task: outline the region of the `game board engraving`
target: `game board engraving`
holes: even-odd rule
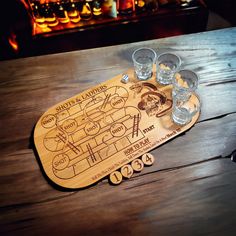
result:
[[[64,187],[71,188],[78,188],[87,186],[99,180],[119,168],[131,162],[148,151],[172,138],[193,125],[196,121],[199,115],[198,113],[191,123],[185,127],[178,127],[170,120],[170,111],[172,106],[171,93],[171,86],[158,86],[154,78],[151,79],[147,82],[130,82],[125,84],[120,81],[121,75],[117,77],[56,105],[48,110],[40,119],[36,125],[34,137],[37,150],[45,172],[52,181]],[[142,169],[139,162],[136,161],[132,163],[137,170]],[[130,176],[126,169],[124,167],[125,175]],[[132,73],[128,76],[132,79]]]
[[[139,126],[140,117],[138,113],[137,115],[134,115],[133,120],[133,125],[132,134],[132,138],[134,138],[134,136],[138,136]]]
[[[63,168],[64,169],[74,167],[74,175],[78,174],[93,166],[117,152],[125,148],[129,145],[133,143],[132,140],[134,137],[120,138],[127,134],[127,136],[132,132],[138,136],[138,128],[136,123],[136,130],[132,130],[132,125],[131,121],[133,118],[131,115],[135,110],[138,115],[133,116],[137,119],[141,117],[137,108],[129,106],[125,107],[125,103],[128,98],[128,92],[123,88],[118,86],[107,89],[109,92],[114,91],[115,96],[105,90],[103,94],[97,94],[96,98],[88,99],[88,102],[83,102],[81,107],[83,107],[83,114],[77,113],[77,117],[70,118],[62,122],[61,127],[57,121],[57,127],[51,131],[48,132],[44,139],[44,146],[50,151],[58,151],[63,150],[69,161],[68,165]],[[53,171],[58,178],[66,179],[67,173],[65,170],[60,172],[53,167]],[[48,143],[51,137],[56,139],[53,141],[57,143],[56,147],[52,148],[52,142]],[[103,140],[102,136],[106,136],[106,143],[100,143],[99,140]],[[78,170],[83,160],[83,166],[79,172]],[[104,151],[104,144],[107,146],[105,154]],[[88,164],[85,169],[85,160],[87,160]],[[67,114],[66,110],[63,110],[63,114]],[[79,132],[79,139],[75,139],[78,135]],[[61,158],[63,161],[64,156],[62,154]],[[106,122],[109,118],[110,122]],[[96,136],[93,138],[88,136]],[[106,113],[104,110],[106,107]],[[64,132],[61,133],[62,129]]]
[[[49,128],[53,127],[56,123],[56,117],[54,115],[50,114],[49,114],[44,117],[43,118],[41,122],[42,126],[45,128]]]
[[[138,106],[140,110],[145,110],[148,115],[149,116],[153,116],[160,117],[164,115],[165,115],[165,113],[171,109],[172,105],[172,100],[167,98],[165,94],[163,92],[159,91],[154,91],[156,92],[150,91],[145,93],[141,95],[141,100],[138,105]]]

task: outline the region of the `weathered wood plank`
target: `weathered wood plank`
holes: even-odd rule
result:
[[[153,172],[143,176],[129,180],[116,187],[110,187],[108,188],[104,185],[99,185],[100,191],[94,191],[93,187],[84,191],[79,191],[64,198],[60,198],[49,201],[1,208],[1,227],[0,229],[2,233],[20,234],[29,233],[33,235],[42,235],[48,233],[64,235],[69,232],[75,236],[79,231],[81,235],[102,235],[106,234],[113,235],[140,235],[144,234],[177,235],[188,234],[201,235],[222,235],[222,231],[228,235],[234,235],[236,227],[234,223],[236,219],[236,205],[234,198],[236,191],[234,187],[236,183],[235,177],[236,171],[235,165],[228,159],[218,159],[170,171],[165,171]]]
[[[236,149],[236,136],[235,132],[236,128],[236,113],[222,118],[198,123],[189,131],[164,145],[161,146],[151,152],[155,156],[156,160],[153,166],[144,168],[144,170],[140,173],[135,174],[135,176],[143,176],[145,178],[146,173],[185,166],[204,161],[217,157],[230,155],[232,151]],[[17,204],[37,203],[49,199],[53,199],[62,196],[71,195],[67,192],[55,191],[51,185],[47,183],[45,177],[41,172],[33,154],[31,150],[23,150],[20,152],[16,152],[9,155],[3,155],[1,158],[1,166],[0,179],[1,191],[0,200],[1,204],[5,206]],[[99,183],[96,187],[90,187],[97,192],[101,191]],[[106,180],[105,182],[107,186],[104,188],[109,189],[110,187]],[[22,186],[24,186],[24,191],[22,191]],[[11,173],[9,173],[9,169],[11,169]]]
[[[236,28],[162,39],[110,47],[0,62],[0,94],[1,98],[0,113],[0,148],[1,152],[0,163],[0,233],[4,235],[29,234],[39,235],[53,233],[80,235],[116,235],[120,234],[129,235],[184,235],[234,235],[235,231],[235,164],[228,159],[221,158],[229,155],[236,147]],[[183,60],[183,67],[195,70],[200,76],[200,85],[198,90],[203,104],[200,119],[194,127],[183,135],[152,151],[157,161],[117,187],[109,186],[107,179],[83,191],[66,192],[56,188],[47,182],[41,171],[33,151],[32,134],[33,128],[39,117],[51,106],[97,84],[125,71],[132,66],[131,57],[133,50],[141,46],[153,47],[157,52],[171,51],[179,54]]]

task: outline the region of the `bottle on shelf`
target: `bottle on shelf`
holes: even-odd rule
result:
[[[119,10],[119,14],[123,15],[127,15],[132,14],[135,10],[135,4],[134,0],[119,0],[119,5],[118,5],[119,7],[118,12]]]
[[[57,1],[56,8],[56,15],[59,22],[63,24],[66,24],[70,22],[70,20],[68,16],[68,13],[64,7],[64,1]]]
[[[100,18],[102,15],[101,1],[99,0],[95,0],[94,2],[93,0],[93,5],[92,9],[93,15],[95,18]]]
[[[118,17],[117,16],[118,11],[117,10],[117,1],[113,0],[112,2],[112,6],[111,11],[109,15],[110,16],[114,18]]]
[[[42,6],[43,11],[42,15],[43,14],[45,19],[45,23],[50,27],[54,27],[58,25],[58,21],[55,15],[55,14],[50,6],[49,1],[45,1],[45,2]]]
[[[117,16],[117,2],[114,0],[104,0],[102,6],[102,11],[105,16],[110,16],[108,17],[116,18]]]
[[[42,9],[39,1],[35,1],[31,3],[32,14],[34,21],[38,27],[39,26],[41,28],[46,28],[47,26],[46,21],[45,23],[45,19],[42,13]]]
[[[82,20],[90,20],[92,17],[92,12],[91,7],[89,3],[91,1],[87,1],[87,0],[83,2],[82,11],[81,9],[80,15]]]
[[[71,22],[74,23],[78,23],[81,19],[79,12],[77,9],[75,2],[72,0],[70,0],[68,6],[67,10],[68,12],[68,17],[69,17]]]

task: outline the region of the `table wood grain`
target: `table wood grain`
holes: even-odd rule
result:
[[[236,229],[236,164],[230,160],[231,153],[236,149],[236,27],[220,30],[108,47],[5,61],[0,61],[0,151],[0,235],[145,235],[235,235]],[[183,68],[195,70],[200,76],[199,94],[202,102],[202,108],[200,118],[193,128],[152,151],[151,154],[155,156],[155,163],[150,167],[145,167],[143,171],[134,175],[117,186],[113,186],[105,179],[88,188],[75,191],[66,191],[51,184],[43,173],[35,151],[32,135],[37,120],[48,108],[89,88],[113,77],[132,67],[131,53],[137,48],[145,46],[152,47],[158,54],[168,51],[176,53],[183,59]]]

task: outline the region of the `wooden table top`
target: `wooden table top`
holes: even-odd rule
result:
[[[221,30],[141,42],[44,56],[5,61],[0,62],[0,94],[1,98],[0,115],[0,211],[0,235],[152,235],[235,235],[236,229],[236,164],[229,159],[236,148],[236,27]],[[155,156],[155,163],[150,167],[145,167],[140,173],[136,173],[129,179],[114,187],[105,179],[88,188],[75,191],[66,191],[51,184],[43,174],[34,149],[33,136],[34,127],[40,116],[50,107],[85,90],[117,75],[132,67],[131,53],[137,48],[144,46],[152,47],[158,54],[167,51],[177,53],[183,60],[183,68],[194,70],[200,77],[200,84],[198,90],[202,103],[202,108],[200,118],[193,128],[150,152]]]

